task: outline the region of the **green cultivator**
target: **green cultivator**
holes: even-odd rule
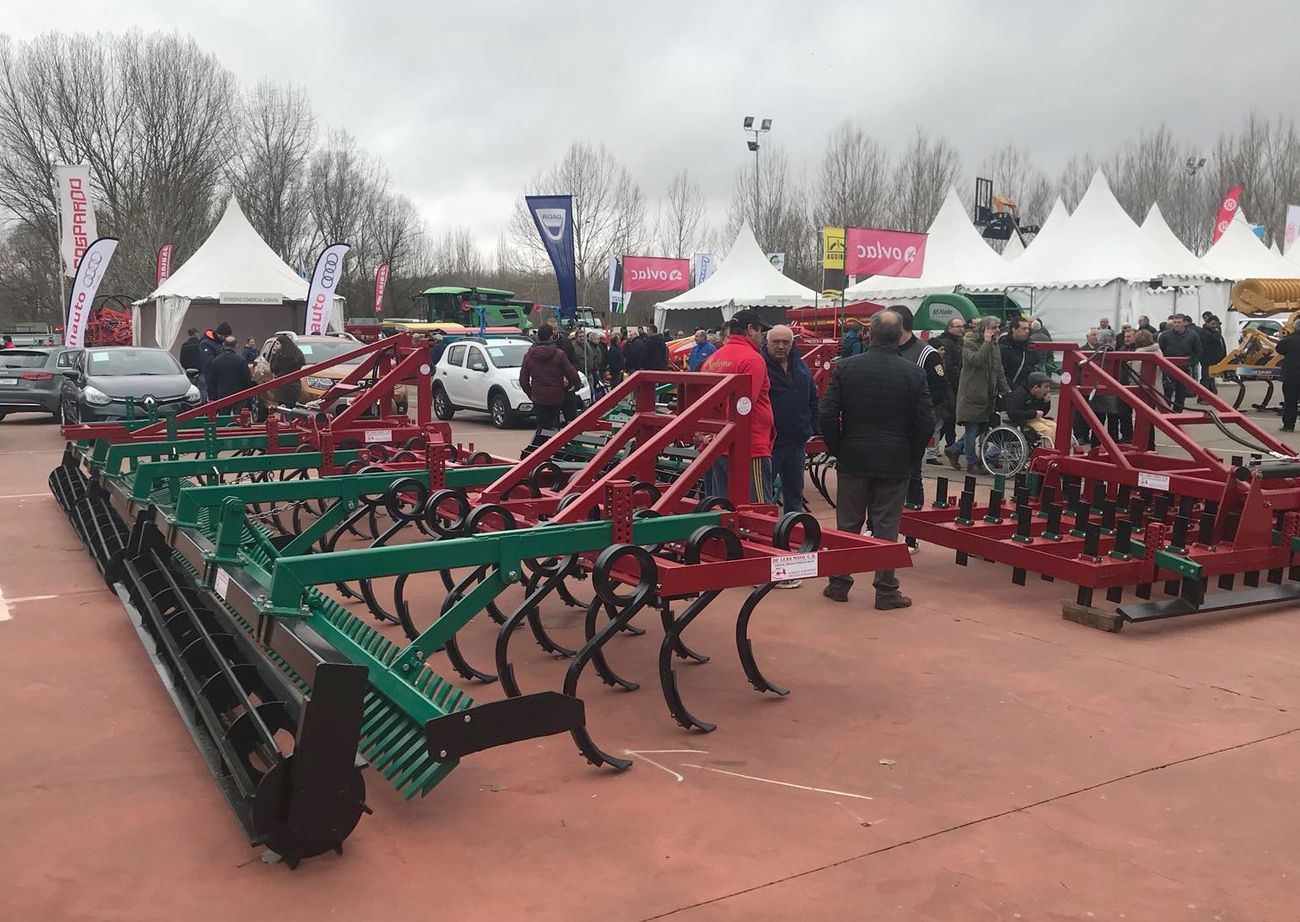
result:
[[[760,671],[747,631],[757,606],[779,579],[907,566],[904,547],[821,529],[810,515],[748,505],[742,466],[749,425],[742,378],[668,372],[627,381],[520,463],[451,445],[447,427],[427,419],[362,421],[355,401],[343,414],[278,408],[263,426],[224,416],[222,403],[171,420],[64,428],[70,446],[49,483],[102,573],[121,597],[176,705],[252,843],[264,843],[291,864],[341,845],[367,808],[362,766],[381,774],[405,799],[426,794],[468,754],[511,742],[568,731],[587,762],[624,769],[630,764],[599,747],[586,729],[578,685],[588,666],[610,687],[637,688],[614,671],[602,652],[612,638],[645,632],[631,623],[644,608],[657,613],[663,628],[658,679],[671,715],[683,728],[714,729],[685,708],[672,660],[708,661],[685,644],[682,631],[727,588],[742,587],[749,594],[736,616],[736,648],[749,683],[760,692],[787,694]],[[509,647],[524,624],[544,650],[569,660],[558,690],[524,692]],[[544,626],[540,606],[547,595],[584,610],[583,641],[575,650],[560,645]],[[469,664],[457,637],[482,611],[498,622],[493,673]],[[440,651],[463,680],[498,684],[505,696],[480,704],[429,664]],[[703,472],[714,463],[731,465],[731,497],[692,498]],[[384,360],[390,385],[419,364],[420,349]],[[673,385],[674,413],[656,411],[656,386]],[[433,574],[443,585],[441,598],[418,586],[416,574]]]

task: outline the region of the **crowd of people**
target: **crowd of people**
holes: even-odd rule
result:
[[[223,321],[214,328],[201,331],[191,327],[179,353],[180,364],[188,372],[197,372],[194,379],[203,402],[220,400],[252,387],[255,380],[264,381],[296,372],[306,364],[304,354],[288,333],[278,333],[264,361],[253,337],[248,337],[241,349],[229,323]],[[295,381],[277,387],[272,395],[279,405],[295,406],[301,397],[301,383]]]

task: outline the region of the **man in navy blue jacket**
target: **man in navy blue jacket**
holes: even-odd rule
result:
[[[776,433],[772,457],[773,473],[781,479],[784,512],[804,511],[802,495],[806,457],[805,443],[816,431],[818,412],[818,398],[811,371],[793,347],[794,336],[790,326],[776,325],[767,333],[765,354]]]

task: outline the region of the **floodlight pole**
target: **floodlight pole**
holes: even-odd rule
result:
[[[756,239],[760,237],[761,229],[761,197],[760,174],[760,150],[759,135],[770,132],[771,119],[746,117],[743,127],[745,131],[753,136],[753,140],[748,143],[755,157],[755,174],[754,178],[755,194],[755,215],[754,230]]]

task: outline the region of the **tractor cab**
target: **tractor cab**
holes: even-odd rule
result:
[[[480,323],[479,308],[484,312],[483,322],[490,327],[514,327],[524,332],[534,325],[528,318],[536,306],[534,303],[515,299],[512,291],[478,287],[442,286],[427,289],[422,293],[426,303],[426,322],[434,324],[450,324],[478,327]]]

